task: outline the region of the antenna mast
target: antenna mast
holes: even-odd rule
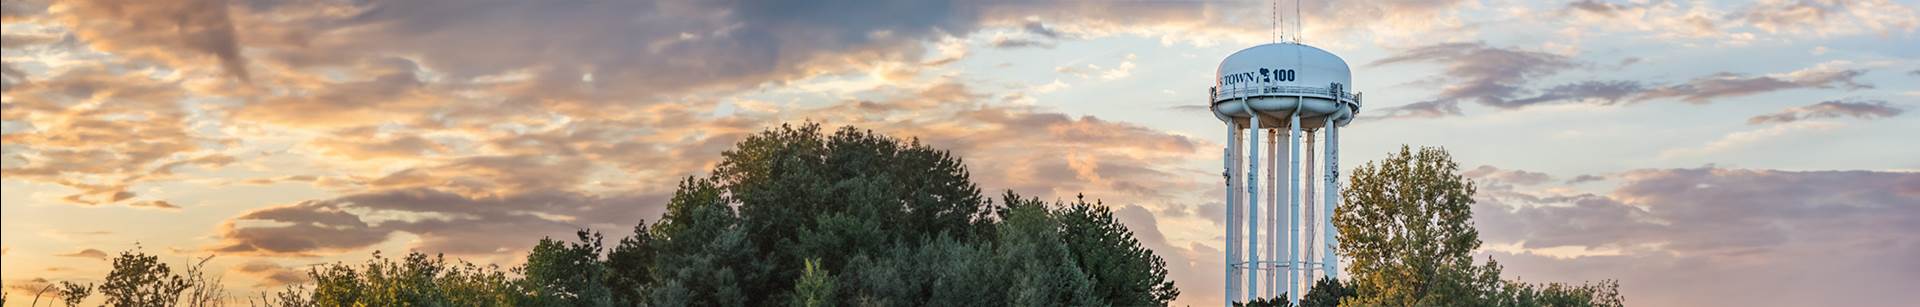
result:
[[[1295,43],[1300,43],[1303,36],[1304,30],[1301,21],[1304,17],[1300,13],[1300,0],[1295,0],[1295,31],[1294,35],[1293,35]]]

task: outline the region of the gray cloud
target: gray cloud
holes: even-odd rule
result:
[[[1579,0],[1567,3],[1566,9],[1582,11],[1583,12],[1608,16],[1616,16],[1621,9],[1627,5],[1594,0]]]
[[[1756,116],[1749,119],[1748,124],[1781,124],[1810,119],[1849,117],[1868,120],[1892,117],[1902,114],[1906,110],[1891,105],[1885,101],[1877,100],[1850,102],[1837,100],[1821,102],[1811,105],[1791,108],[1775,113]]]
[[[86,258],[98,260],[104,260],[110,256],[106,253],[97,249],[88,248],[77,252],[56,255],[56,256],[65,257]]]
[[[1484,165],[1465,171],[1460,175],[1470,178],[1481,180],[1488,183],[1512,185],[1535,185],[1548,182],[1552,180],[1552,176],[1544,173],[1521,170],[1515,170],[1503,169],[1489,165]]]
[[[1627,296],[1647,305],[1693,305],[1792,306],[1826,303],[1870,306],[1917,299],[1917,294],[1891,285],[1830,289],[1831,284],[1900,285],[1920,283],[1920,264],[1905,259],[1920,259],[1920,240],[1907,235],[1920,231],[1920,208],[1912,201],[1920,198],[1920,173],[1864,171],[1790,171],[1710,168],[1639,170],[1621,173],[1622,184],[1607,195],[1533,196],[1521,194],[1481,195],[1475,209],[1477,226],[1490,245],[1518,243],[1527,248],[1583,247],[1615,253],[1555,259],[1548,254],[1493,252],[1512,276],[1546,276],[1590,280],[1620,278]],[[1791,293],[1761,298],[1733,294],[1776,287],[1829,289],[1812,293]],[[1845,302],[1834,301],[1834,291],[1846,292]],[[1805,266],[1807,259],[1822,259],[1823,265]]]
[[[1444,66],[1444,74],[1421,82],[1441,85],[1441,91],[1431,99],[1383,109],[1368,117],[1379,119],[1404,118],[1431,118],[1461,115],[1460,103],[1466,101],[1500,109],[1516,109],[1538,104],[1575,102],[1609,105],[1671,98],[1694,104],[1704,104],[1720,98],[1744,96],[1791,89],[1867,89],[1873,86],[1855,80],[1867,71],[1858,69],[1839,69],[1823,65],[1788,73],[1754,76],[1724,72],[1701,77],[1675,84],[1650,84],[1627,80],[1593,80],[1568,83],[1536,90],[1531,88],[1537,80],[1567,70],[1587,65],[1568,57],[1547,53],[1488,46],[1482,43],[1444,43],[1405,50],[1367,65],[1374,66],[1413,63],[1437,63]]]
[[[1869,229],[1902,229],[1920,225],[1920,207],[1908,206],[1908,200],[1920,195],[1920,174],[1891,172],[1845,171],[1794,172],[1786,171],[1704,168],[1630,171],[1621,176],[1625,181],[1610,195],[1590,195],[1492,199],[1481,207],[1488,213],[1485,224],[1490,241],[1525,241],[1529,247],[1582,246],[1632,248],[1658,243],[1660,250],[1687,255],[1730,256],[1769,249],[1805,239],[1793,233],[1816,231],[1813,227],[1855,219],[1866,224],[1840,229],[1821,229],[1817,231],[1859,232],[1864,240],[1875,237]],[[1516,209],[1500,209],[1514,200],[1526,205]],[[1573,206],[1538,206],[1538,204],[1567,203]]]
[[[339,3],[357,14],[340,18],[307,20],[287,26],[303,29],[306,35],[263,44],[262,48],[276,50],[281,61],[324,64],[342,59],[390,54],[422,54],[420,65],[459,80],[518,71],[533,73],[532,82],[549,85],[543,88],[570,88],[569,94],[608,97],[646,97],[716,87],[734,87],[790,78],[876,59],[916,60],[923,52],[921,43],[938,37],[968,33],[979,27],[979,6],[957,1],[923,1],[872,3],[863,1],[794,2],[774,1],[688,1],[684,0],[478,3],[458,0],[375,2],[361,4]],[[314,8],[291,5],[259,5],[259,10],[295,12]],[[577,86],[585,74],[593,74],[592,91]]]
[[[1431,99],[1383,109],[1364,116],[1377,119],[1410,118],[1434,118],[1463,115],[1459,103],[1466,101],[1502,109],[1516,109],[1536,104],[1567,101],[1592,101],[1614,103],[1644,91],[1645,87],[1633,81],[1590,81],[1566,84],[1549,88],[1537,95],[1522,97],[1532,91],[1528,89],[1535,80],[1581,66],[1575,59],[1555,54],[1490,46],[1481,43],[1445,43],[1407,49],[1367,65],[1374,66],[1415,63],[1436,63],[1444,65],[1443,74],[1421,81],[1425,83],[1442,84],[1440,93]]]
[[[1476,42],[1472,43],[1447,43],[1425,46],[1402,51],[1392,56],[1371,62],[1370,66],[1423,62],[1441,63],[1445,66],[1443,74],[1427,81],[1445,84],[1438,96],[1428,102],[1454,102],[1465,100],[1501,108],[1517,108],[1525,105],[1511,103],[1510,100],[1517,96],[1531,80],[1577,67],[1575,61],[1565,56],[1540,52],[1493,47]]]
[[[1359,116],[1364,119],[1426,118],[1436,118],[1463,115],[1457,101],[1443,100],[1432,100],[1412,103],[1400,106],[1385,108],[1379,111],[1369,112],[1374,114],[1363,115]]]
[[[1693,79],[1683,83],[1655,88],[1638,95],[1636,100],[1644,100],[1666,98],[1678,98],[1686,103],[1704,104],[1718,98],[1744,96],[1789,89],[1818,88],[1866,89],[1873,86],[1853,80],[1866,72],[1864,70],[1850,69],[1845,70],[1833,69],[1810,69],[1783,76],[1752,76],[1730,73],[1720,73]]]
[[[1056,30],[1039,21],[1027,21],[1021,28],[1023,35],[1010,36],[1006,35],[995,36],[989,41],[989,45],[998,48],[1014,48],[1031,47],[1052,48],[1056,41],[1071,37]]]
[[[1647,90],[1645,86],[1635,81],[1585,81],[1559,85],[1545,89],[1539,95],[1505,102],[1506,105],[1521,106],[1554,102],[1595,102],[1605,104],[1614,104]]]
[[[392,233],[403,232],[420,237],[411,248],[422,251],[461,254],[485,254],[525,249],[527,243],[543,237],[589,227],[616,234],[643,219],[657,216],[663,211],[664,197],[650,195],[609,197],[562,191],[544,191],[497,197],[469,196],[429,189],[418,188],[369,192],[256,210],[231,219],[219,232],[224,241],[211,249],[218,252],[273,255],[318,255],[356,250],[386,241]]]
[[[166,62],[186,62],[194,59],[181,57],[175,50],[186,50],[193,54],[213,56],[225,72],[242,81],[250,79],[247,60],[241,53],[234,23],[226,0],[143,1],[137,0],[87,0],[63,2],[74,22],[76,34],[98,48],[137,57],[159,60]]]
[[[233,268],[232,270],[258,278],[262,281],[258,286],[269,288],[280,287],[285,285],[302,283],[310,281],[306,271],[264,261],[252,261]]]
[[[1033,39],[1008,37],[1004,36],[1000,36],[990,40],[989,44],[994,47],[999,48],[1011,48],[1034,47],[1049,48],[1053,47],[1053,43]]]
[[[1570,185],[1571,185],[1584,183],[1602,181],[1606,179],[1606,177],[1597,175],[1587,174],[1582,174],[1569,179],[1564,183]]]

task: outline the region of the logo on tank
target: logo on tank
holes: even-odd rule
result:
[[[1252,71],[1229,74],[1222,77],[1220,81],[1223,85],[1236,85],[1244,83],[1254,83],[1291,82],[1297,80],[1297,73],[1294,69],[1261,68],[1256,71]]]

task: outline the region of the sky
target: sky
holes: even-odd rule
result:
[[[1893,306],[1920,298],[1920,140],[1920,4],[1910,0],[1610,1],[1325,1],[1293,2],[1144,0],[816,1],[697,0],[543,1],[5,0],[0,161],[0,278],[15,299],[32,295],[21,288],[50,281],[99,281],[112,254],[138,248],[177,265],[208,254],[233,293],[256,293],[299,282],[307,265],[366,260],[373,251],[442,253],[483,263],[516,264],[537,239],[589,228],[624,237],[639,220],[657,220],[678,179],[706,174],[724,151],[746,135],[782,124],[850,125],[953,150],[986,191],[1011,190],[1049,200],[1080,195],[1105,201],[1145,245],[1164,258],[1182,294],[1175,305],[1219,305],[1224,218],[1219,179],[1225,129],[1205,108],[1217,61],[1245,47],[1284,40],[1326,48],[1353,65],[1353,89],[1366,94],[1360,117],[1341,131],[1341,168],[1350,169],[1405,146],[1444,146],[1478,184],[1474,220],[1485,243],[1478,257],[1500,261],[1507,278],[1533,282],[1619,281],[1628,303],[1637,306]]]

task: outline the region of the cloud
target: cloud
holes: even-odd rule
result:
[[[1791,108],[1775,113],[1756,116],[1749,119],[1748,124],[1782,124],[1811,119],[1850,117],[1866,120],[1894,117],[1901,114],[1906,110],[1893,106],[1882,100],[1861,101],[1853,102],[1835,100],[1822,102],[1811,105]]]
[[[1588,174],[1582,174],[1569,179],[1564,183],[1567,185],[1572,185],[1591,182],[1596,182],[1608,179],[1604,176]]]
[[[1743,44],[1757,40],[1790,40],[1805,36],[1828,37],[1872,32],[1884,36],[1899,32],[1911,33],[1920,26],[1920,15],[1909,5],[1883,0],[1834,0],[1812,1],[1773,0],[1727,3],[1666,1],[1632,1],[1622,2],[1581,0],[1570,2],[1559,10],[1556,18],[1569,17],[1571,25],[1589,29],[1608,29],[1638,31],[1663,39],[1711,39],[1718,44]]]
[[[1717,98],[1744,96],[1776,91],[1794,89],[1819,88],[1824,89],[1837,88],[1851,90],[1872,88],[1872,85],[1858,82],[1856,78],[1865,74],[1865,70],[1855,69],[1842,69],[1830,64],[1824,64],[1788,73],[1757,76],[1753,76],[1731,73],[1720,73],[1693,79],[1683,83],[1654,88],[1640,94],[1636,99],[1645,100],[1668,98],[1678,98],[1682,101],[1697,104],[1708,103]]]
[[[1017,34],[998,34],[989,40],[989,45],[998,48],[1014,48],[1031,47],[1052,48],[1056,42],[1063,39],[1072,38],[1069,34],[1063,33],[1037,20],[1029,20],[1020,27],[1021,32]]]
[[[76,35],[97,49],[129,57],[157,60],[168,63],[185,64],[197,61],[199,57],[212,56],[224,72],[242,81],[250,80],[247,60],[242,54],[228,2],[224,0],[147,1],[130,0],[62,1],[64,23],[72,25]],[[177,65],[174,67],[190,67],[193,65]]]
[[[1679,148],[1669,149],[1661,152],[1660,157],[1665,158],[1673,158],[1691,156],[1702,156],[1739,148],[1762,142],[1773,141],[1783,136],[1798,133],[1805,133],[1811,131],[1820,131],[1837,129],[1842,126],[1836,123],[1812,121],[1789,123],[1769,126],[1753,130],[1734,132],[1698,147]]]
[[[1031,47],[1052,48],[1054,45],[1048,42],[1025,38],[1019,38],[1004,36],[996,36],[988,43],[995,48],[1018,48]]]
[[[1920,196],[1920,173],[1868,171],[1791,171],[1705,167],[1690,169],[1647,169],[1622,172],[1619,185],[1608,194],[1493,196],[1481,195],[1475,207],[1477,228],[1490,245],[1519,243],[1525,251],[1491,253],[1508,269],[1507,274],[1530,277],[1549,276],[1583,279],[1617,278],[1636,301],[1652,305],[1690,305],[1726,303],[1760,306],[1791,306],[1831,300],[1833,293],[1797,293],[1765,298],[1742,298],[1718,295],[1761,289],[1815,287],[1843,280],[1850,284],[1912,284],[1920,281],[1920,266],[1900,259],[1920,258],[1920,242],[1905,235],[1920,230],[1920,210],[1910,200]],[[1869,287],[1840,290],[1863,298],[1842,304],[1875,305],[1916,295],[1897,287]],[[1560,258],[1547,251],[1564,247],[1605,250],[1611,254]],[[1795,265],[1820,254],[1833,261],[1831,265],[1804,267]],[[1826,276],[1781,283],[1788,276]]]
[[[60,254],[55,256],[65,257],[88,258],[98,260],[105,260],[110,256],[106,253],[97,249],[92,249],[90,248],[75,252],[66,254]]]
[[[1538,104],[1580,102],[1607,105],[1673,98],[1693,104],[1705,104],[1721,98],[1745,96],[1792,89],[1871,89],[1872,85],[1856,81],[1867,70],[1846,68],[1848,62],[1829,62],[1790,72],[1756,76],[1723,72],[1696,78],[1678,84],[1653,84],[1624,80],[1590,80],[1562,84],[1537,90],[1531,88],[1540,79],[1567,70],[1588,65],[1565,56],[1548,53],[1487,46],[1482,43],[1442,43],[1403,50],[1367,65],[1376,66],[1412,63],[1437,63],[1444,66],[1444,73],[1420,82],[1441,85],[1441,91],[1428,100],[1383,109],[1368,117],[1379,119],[1406,118],[1430,118],[1463,115],[1459,103],[1466,101],[1500,109],[1516,109]]]
[[[542,237],[584,228],[611,230],[629,228],[643,218],[663,213],[664,197],[652,196],[612,198],[558,191],[530,193],[498,197],[471,197],[429,189],[403,189],[362,193],[254,210],[229,220],[220,230],[221,243],[210,249],[216,252],[268,255],[307,256],[353,251],[384,242],[394,233],[405,232],[419,237],[409,247],[416,250],[457,254],[485,254],[519,250]]]
[[[257,260],[245,263],[231,269],[245,275],[249,275],[257,278],[261,281],[257,286],[263,288],[276,288],[291,284],[297,284],[311,281],[306,271],[300,269],[287,267],[271,262]]]
[[[1400,51],[1388,57],[1371,62],[1370,66],[1428,62],[1442,64],[1444,73],[1423,81],[1442,85],[1440,92],[1433,99],[1384,110],[1388,117],[1432,117],[1460,114],[1457,105],[1460,101],[1470,101],[1499,108],[1510,109],[1526,105],[1512,102],[1532,80],[1577,67],[1577,63],[1571,58],[1555,54],[1487,46],[1483,43],[1444,43],[1418,47]]]
[[[1512,170],[1502,169],[1489,165],[1483,165],[1460,173],[1464,177],[1482,180],[1497,184],[1526,185],[1535,185],[1548,182],[1552,180],[1552,176],[1544,173],[1526,171],[1524,170]]]
[[[1769,33],[1811,33],[1821,35],[1848,34],[1869,31],[1884,35],[1894,32],[1911,32],[1920,27],[1920,15],[1909,5],[1883,0],[1849,0],[1803,1],[1768,0],[1756,2],[1737,13],[1735,18],[1747,25]]]
[[[1417,102],[1399,106],[1383,108],[1382,110],[1371,112],[1376,114],[1361,115],[1361,118],[1382,120],[1402,118],[1435,118],[1464,115],[1456,101],[1430,100]]]
[[[180,207],[164,200],[148,200],[146,201],[140,201],[129,204],[129,206],[139,208],[148,208],[159,209],[176,210],[180,209]]]
[[[231,140],[192,132],[192,114],[178,103],[188,97],[178,83],[132,74],[112,73],[101,67],[87,66],[64,71],[51,78],[17,85],[9,89],[5,115],[0,118],[17,127],[0,136],[7,144],[3,157],[6,178],[58,184],[78,191],[61,198],[65,202],[82,205],[112,204],[134,199],[139,196],[127,189],[134,185],[149,182],[170,180],[178,169],[189,166],[216,168],[234,162],[234,158],[210,150]]]
[[[1634,81],[1584,81],[1554,86],[1546,89],[1536,96],[1507,101],[1507,105],[1521,106],[1554,102],[1595,102],[1603,104],[1614,104],[1639,94],[1648,89],[1642,83]]]

